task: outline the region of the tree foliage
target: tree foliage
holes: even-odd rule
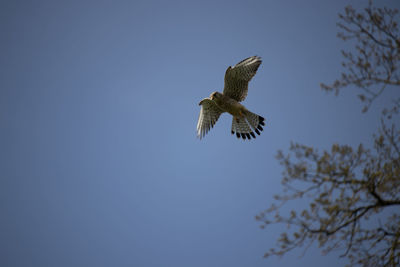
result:
[[[328,91],[335,91],[336,95],[342,88],[353,85],[359,88],[363,91],[359,96],[360,100],[366,104],[362,112],[366,112],[373,100],[377,98],[385,89],[389,85],[400,86],[400,37],[398,15],[398,9],[382,8],[375,8],[370,0],[368,7],[362,12],[358,12],[350,6],[346,6],[344,14],[339,14],[340,21],[337,26],[343,31],[338,33],[338,37],[345,41],[350,40],[355,40],[355,47],[354,51],[341,51],[344,58],[342,65],[345,70],[342,74],[340,79],[336,80],[332,85],[321,84],[322,89]]]
[[[274,223],[284,223],[291,227],[289,231],[282,233],[278,241],[278,248],[271,248],[264,256],[282,255],[295,248],[308,246],[315,242],[327,253],[333,250],[342,249],[342,255],[349,258],[351,265],[372,266],[400,266],[400,131],[396,125],[399,121],[400,99],[393,99],[393,105],[383,110],[380,126],[370,150],[361,144],[356,148],[346,145],[332,144],[330,151],[320,151],[312,147],[295,143],[291,144],[289,153],[278,152],[277,158],[284,168],[282,183],[284,188],[284,194],[275,196],[275,203],[255,218],[263,223],[260,227],[264,228]],[[344,40],[354,39],[356,44],[353,52],[342,52],[344,59],[343,66],[345,71],[333,85],[321,85],[323,90],[338,92],[345,87],[354,86],[361,89],[360,99],[365,103],[364,112],[379,95],[389,86],[400,90],[400,37],[397,10],[388,8],[375,8],[370,1],[369,6],[360,12],[349,6],[345,8],[345,13],[339,15],[340,21],[338,25],[342,31],[337,35]],[[302,211],[292,210],[287,216],[281,215],[283,205],[289,201],[301,201],[308,202]]]

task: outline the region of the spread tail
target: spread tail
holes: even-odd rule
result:
[[[260,131],[263,131],[263,126],[265,126],[265,120],[263,117],[253,113],[249,111],[247,111],[244,117],[245,118],[240,118],[234,117],[232,123],[231,133],[236,135],[238,138],[247,139],[256,138],[256,137],[255,133],[260,136]]]

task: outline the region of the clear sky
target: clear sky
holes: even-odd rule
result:
[[[296,250],[281,258],[263,259],[264,252],[275,245],[279,232],[285,230],[285,226],[276,226],[262,230],[254,216],[270,206],[274,194],[281,192],[281,167],[275,158],[278,149],[287,150],[291,141],[327,148],[334,142],[357,145],[361,142],[370,143],[379,122],[379,108],[391,98],[388,92],[366,114],[361,114],[361,104],[356,97],[357,90],[349,90],[335,97],[320,90],[319,82],[330,83],[341,74],[341,50],[347,46],[336,37],[338,15],[348,3],[362,7],[367,1],[92,1],[15,1],[0,2],[0,219],[0,266],[9,266],[287,266],[337,266],[345,263],[336,253],[324,257],[314,246],[302,257],[303,250]],[[230,134],[231,117],[225,113],[202,141],[196,139],[196,125],[200,108],[197,103],[215,90],[222,91],[226,67],[252,55],[262,56],[263,62],[251,83],[248,97],[244,103],[250,110],[265,117],[267,124],[262,135],[251,141],[238,140]],[[396,1],[384,1],[392,6]]]

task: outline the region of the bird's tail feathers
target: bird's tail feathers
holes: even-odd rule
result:
[[[238,138],[247,139],[256,138],[256,137],[255,133],[260,136],[260,131],[263,131],[263,126],[265,126],[265,120],[263,117],[249,111],[246,111],[244,118],[240,118],[234,117],[232,123],[231,133],[236,135]]]

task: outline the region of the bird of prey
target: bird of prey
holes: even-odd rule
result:
[[[247,139],[256,138],[255,132],[258,136],[265,125],[263,117],[251,112],[243,105],[239,103],[245,99],[248,93],[248,83],[253,77],[262,62],[260,57],[254,56],[245,59],[241,61],[233,67],[229,66],[226,71],[224,81],[224,88],[223,93],[217,92],[211,93],[210,97],[202,99],[199,104],[201,108],[197,125],[197,135],[200,139],[203,138],[214,125],[222,113],[227,112],[233,116],[231,131],[231,133],[236,135],[239,138]]]

